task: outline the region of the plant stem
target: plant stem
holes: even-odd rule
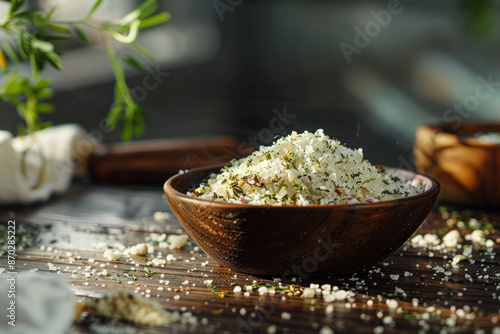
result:
[[[113,47],[112,47],[110,42],[108,38],[105,33],[101,33],[102,38],[104,43],[107,54],[111,64],[116,79],[116,83],[123,95],[124,102],[128,105],[133,104],[133,100],[128,89],[128,88],[123,70],[120,64]]]

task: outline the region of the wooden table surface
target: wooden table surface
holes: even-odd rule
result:
[[[8,219],[15,219],[18,233],[24,229],[35,237],[34,245],[25,249],[18,255],[16,271],[20,272],[35,269],[42,273],[61,276],[69,281],[76,297],[95,297],[125,287],[147,295],[167,310],[192,313],[192,317],[165,327],[147,327],[93,317],[82,319],[71,327],[69,333],[97,333],[101,332],[126,333],[145,332],[244,333],[271,332],[306,333],[311,332],[334,333],[411,333],[420,331],[434,333],[468,332],[475,333],[500,333],[500,272],[499,257],[500,241],[499,210],[487,211],[450,208],[444,213],[434,209],[417,233],[435,233],[441,238],[449,229],[458,229],[463,237],[472,231],[456,227],[459,219],[475,218],[482,222],[487,238],[495,241],[494,247],[489,249],[479,245],[472,245],[471,257],[454,267],[450,263],[455,254],[462,254],[464,249],[431,250],[411,246],[410,241],[383,262],[371,269],[340,277],[309,278],[302,280],[280,282],[286,291],[260,294],[256,289],[248,294],[232,292],[234,285],[250,285],[263,282],[278,285],[274,277],[257,277],[234,272],[218,265],[199,249],[191,239],[181,250],[162,250],[162,258],[171,253],[178,259],[159,267],[148,266],[146,257],[135,257],[118,261],[108,261],[103,258],[103,251],[95,248],[97,242],[109,243],[120,242],[128,246],[144,241],[152,231],[170,234],[185,233],[173,215],[163,223],[154,222],[153,215],[156,211],[171,212],[160,187],[127,187],[77,183],[64,195],[41,205],[0,208],[0,227],[5,229]],[[307,298],[301,297],[301,289],[312,284],[327,284],[355,292],[351,300],[327,302],[323,297]],[[107,276],[84,275],[87,265],[98,271],[106,268]],[[386,301],[397,300],[397,308],[389,308]],[[0,257],[0,267],[7,267],[6,256]],[[452,216],[465,215],[457,219],[450,216],[452,210],[459,210]],[[463,245],[471,245],[471,241],[464,241]]]

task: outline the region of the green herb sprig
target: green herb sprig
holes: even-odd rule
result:
[[[30,134],[50,126],[50,123],[42,121],[41,114],[53,112],[55,106],[45,101],[54,95],[50,87],[51,79],[39,74],[47,65],[61,71],[63,67],[61,55],[55,48],[53,41],[67,39],[73,35],[85,43],[90,43],[90,38],[81,27],[85,27],[97,31],[101,37],[115,77],[114,101],[107,116],[107,126],[113,130],[121,119],[122,122],[122,138],[129,141],[135,135],[141,135],[144,130],[144,122],[145,110],[133,98],[127,85],[122,63],[139,70],[147,68],[140,59],[130,54],[121,55],[116,53],[112,44],[113,40],[129,46],[149,60],[154,60],[152,54],[135,41],[141,29],[158,25],[169,20],[170,14],[166,12],[157,13],[157,0],[145,0],[140,6],[120,19],[112,22],[98,20],[93,16],[104,1],[96,0],[90,10],[83,18],[73,21],[57,21],[52,18],[57,10],[56,6],[46,13],[41,11],[23,10],[25,0],[11,0],[8,12],[0,21],[0,30],[11,36],[11,41],[0,44],[0,69],[5,74],[0,84],[0,99],[15,106],[19,115],[27,125],[19,129],[21,134]],[[28,62],[32,72],[27,75],[9,65],[9,61],[14,64]]]

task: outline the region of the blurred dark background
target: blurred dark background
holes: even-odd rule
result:
[[[500,81],[498,49],[500,34],[497,24],[498,10],[491,1],[410,1],[256,1],[222,0],[210,1],[179,0],[159,2],[161,9],[171,12],[173,18],[164,25],[143,32],[138,41],[157,57],[148,74],[131,70],[127,73],[133,94],[148,109],[144,139],[168,138],[228,134],[255,145],[269,145],[275,136],[297,131],[323,129],[326,134],[336,137],[350,146],[364,148],[365,156],[372,162],[412,168],[411,152],[414,131],[419,124],[498,119],[499,88],[492,83]],[[104,142],[120,141],[120,131],[108,132],[102,123],[112,102],[113,76],[99,39],[94,37],[94,46],[84,46],[74,41],[64,46],[64,72],[48,72],[54,79],[56,112],[43,118],[57,124],[74,122],[102,135]],[[32,1],[33,6],[44,8],[59,5],[63,16],[77,18],[92,4],[88,0]],[[108,0],[100,15],[111,20],[125,14],[141,1]],[[0,104],[0,129],[15,132],[20,120],[12,107]],[[492,81],[491,87],[486,87],[478,106],[471,105],[469,113],[452,110],[455,103],[472,103],[478,87],[485,84],[479,78]]]

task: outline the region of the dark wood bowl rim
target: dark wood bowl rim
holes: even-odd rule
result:
[[[170,194],[174,197],[196,204],[227,209],[262,209],[287,210],[317,208],[333,208],[356,209],[361,207],[365,209],[370,208],[407,203],[419,199],[433,196],[438,194],[440,190],[440,185],[438,181],[431,177],[426,175],[399,168],[389,167],[382,165],[374,165],[377,167],[382,167],[389,171],[398,171],[409,174],[412,179],[419,178],[421,182],[424,181],[431,186],[425,186],[428,188],[421,193],[411,196],[396,199],[379,201],[370,203],[336,204],[296,206],[298,205],[290,206],[256,205],[244,203],[235,203],[219,202],[193,197],[179,191],[171,185],[176,178],[188,176],[185,174],[194,174],[207,173],[221,168],[229,164],[219,164],[217,165],[194,168],[182,174],[179,173],[169,178],[164,185],[164,192]]]
[[[452,129],[449,124],[445,124],[423,125],[433,130],[435,134],[439,134],[448,136],[456,140],[461,144],[465,146],[483,148],[489,148],[500,147],[500,144],[479,140],[478,139],[463,137],[469,134],[469,136],[476,133],[480,133],[480,131],[475,131],[468,133],[470,131],[466,131],[467,134],[461,134],[460,129],[467,129],[471,127],[478,127],[476,128],[484,127],[486,131],[489,128],[498,130],[493,132],[500,132],[500,123],[485,123],[471,122],[467,122],[462,124],[456,129]]]

